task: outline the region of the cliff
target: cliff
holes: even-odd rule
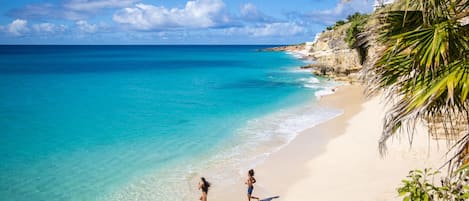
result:
[[[380,46],[376,41],[375,36],[371,35],[372,31],[368,27],[368,23],[369,15],[365,15],[357,13],[347,17],[347,21],[339,21],[334,25],[329,27],[317,36],[314,42],[307,42],[302,44],[278,47],[266,49],[268,51],[286,51],[295,52],[301,55],[304,55],[305,59],[312,60],[314,63],[301,67],[305,69],[311,69],[314,74],[330,78],[341,81],[358,81],[358,73],[363,67],[363,65],[372,65],[376,59],[376,53],[380,50]],[[372,22],[376,23],[376,20],[371,20]],[[352,49],[350,44],[354,44]]]
[[[360,60],[360,55],[358,49],[351,49],[345,40],[350,24],[349,23],[339,26],[332,30],[322,32],[317,38],[315,42],[312,45],[308,56],[315,62],[302,68],[311,68],[315,74],[317,74],[328,77],[334,78],[338,80],[357,80],[358,76],[357,75],[358,71],[362,68],[362,64]]]

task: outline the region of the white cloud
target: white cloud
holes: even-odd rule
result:
[[[124,8],[114,14],[113,19],[116,22],[128,25],[133,28],[141,30],[149,30],[179,28],[204,28],[215,27],[227,23],[229,19],[223,12],[225,5],[222,0],[194,0],[187,2],[184,8],[169,8],[140,3],[131,8]]]
[[[49,23],[43,23],[39,24],[35,24],[32,26],[33,28],[36,32],[40,32],[53,33],[55,30],[55,24]]]
[[[16,36],[18,37],[26,35],[29,36],[36,36],[49,35],[54,34],[63,33],[67,30],[67,26],[62,24],[59,25],[47,22],[45,23],[41,23],[28,25],[28,21],[26,20],[21,19],[17,19],[6,25],[2,26],[0,26],[0,32],[3,32],[8,34],[12,36]]]
[[[80,20],[75,23],[77,27],[81,32],[88,33],[94,33],[98,31],[98,25],[94,24],[90,24],[86,21],[84,20]]]
[[[238,34],[247,35],[255,37],[281,36],[292,36],[300,34],[306,32],[306,29],[292,22],[280,22],[276,23],[267,23],[260,26],[250,26],[238,28],[230,28],[226,30],[226,33],[231,34]]]
[[[31,3],[19,8],[12,9],[7,12],[7,15],[16,18],[35,20],[66,19],[69,20],[81,20],[89,18],[98,14],[103,9],[111,9],[127,7],[141,0],[63,0],[56,3]]]
[[[19,19],[17,19],[15,20],[6,26],[6,31],[11,34],[15,36],[21,36],[29,32],[30,29],[28,28],[27,23],[29,23],[25,20]]]
[[[325,10],[315,11],[305,15],[306,20],[310,20],[317,23],[326,24],[332,24],[339,20],[344,19],[348,15],[352,14],[356,12],[365,13],[369,13],[373,11],[373,7],[374,1],[368,0],[342,0],[333,8]]]
[[[275,21],[273,18],[268,16],[262,12],[258,10],[256,6],[254,4],[250,3],[246,3],[241,6],[240,11],[241,18],[242,18],[245,20],[253,22],[271,22]]]
[[[41,24],[36,24],[32,25],[33,30],[38,33],[43,34],[51,34],[60,32],[64,32],[65,31],[67,27],[64,25],[58,25],[51,23],[39,23]]]
[[[243,5],[242,4],[240,11],[241,15],[244,16],[254,15],[258,15],[259,11],[258,13],[257,7],[253,4],[251,3],[247,3]]]
[[[68,9],[78,11],[95,11],[106,8],[120,8],[128,6],[140,0],[71,0],[67,2],[66,2],[63,6]]]

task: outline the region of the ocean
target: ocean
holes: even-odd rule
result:
[[[341,114],[340,110],[323,108],[316,104],[319,95],[328,93],[337,84],[314,76],[310,72],[298,70],[305,62],[288,53],[258,51],[269,46],[200,46],[194,45],[160,46],[9,46],[0,46],[0,198],[4,201],[76,201],[147,200],[176,201],[197,199],[197,181],[200,176],[207,176],[212,183],[230,183],[230,178],[240,175],[292,140],[300,131]]]

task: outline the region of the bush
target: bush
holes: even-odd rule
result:
[[[336,27],[346,24],[346,22],[342,20],[340,20],[336,22],[334,26]]]
[[[347,22],[343,20],[338,20],[340,21],[335,22],[335,24],[331,26],[326,27],[327,30],[332,30],[338,27],[347,23]]]
[[[433,180],[435,176],[439,175],[440,172],[429,169],[425,169],[424,171],[418,170],[414,170],[409,172],[407,179],[402,180],[403,186],[398,189],[399,196],[404,196],[403,201],[439,201],[437,200],[446,201],[463,201],[469,199],[469,168],[467,167],[459,170],[451,177],[441,179],[441,185],[436,185],[431,182],[430,179]]]
[[[346,37],[345,39],[347,43],[348,43],[350,47],[354,47],[355,42],[358,35],[359,34],[365,31],[365,26],[369,17],[369,15],[365,14],[356,13],[348,16],[347,19],[351,24],[347,31]]]
[[[350,45],[348,46],[353,47],[355,43],[357,35],[365,31],[365,26],[369,16],[368,14],[362,14],[358,12],[354,13],[354,14],[347,16],[346,21],[342,20],[337,21],[334,25],[326,27],[326,30],[330,31],[335,29],[338,27],[343,25],[347,23],[351,23],[351,24],[347,31],[345,41]]]

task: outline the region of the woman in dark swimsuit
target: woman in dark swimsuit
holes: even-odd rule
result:
[[[202,194],[200,198],[201,201],[207,201],[207,197],[209,186],[210,188],[210,183],[206,181],[207,180],[203,177],[201,177],[201,182],[200,180],[198,189],[202,191]]]
[[[253,199],[261,200],[257,197],[252,196],[252,193],[254,188],[253,184],[256,183],[256,179],[254,177],[254,170],[252,169],[251,168],[248,172],[248,178],[246,182],[244,183],[249,186],[248,187],[247,193],[248,201],[251,201],[251,197]]]

